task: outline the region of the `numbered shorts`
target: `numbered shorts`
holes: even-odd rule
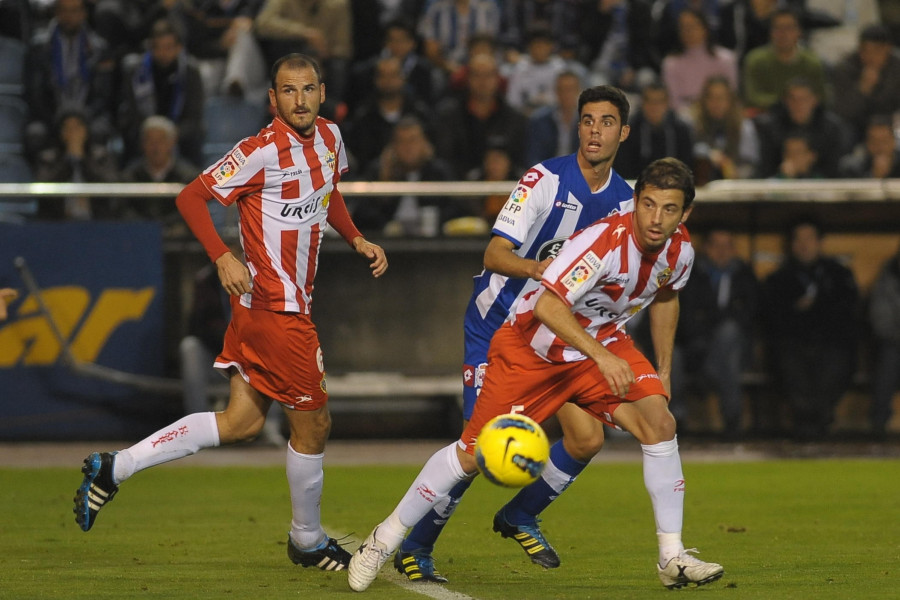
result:
[[[512,327],[504,325],[495,334],[491,343],[483,386],[469,423],[461,435],[459,445],[469,453],[473,452],[474,443],[482,427],[495,416],[512,412],[526,415],[540,423],[556,413],[564,403],[571,401],[584,409],[606,424],[614,427],[613,414],[622,403],[636,401],[652,395],[668,396],[653,366],[634,346],[632,339],[626,336],[605,346],[614,354],[629,362],[636,379],[625,398],[615,396],[594,361],[589,359],[571,363],[550,363],[539,357]]]
[[[231,298],[232,319],[226,331],[223,350],[216,359],[214,367],[225,370],[235,366],[244,379],[258,392],[291,408],[298,410],[314,410],[326,405],[327,399],[323,359],[315,327],[307,314],[253,310],[243,307],[235,296]]]

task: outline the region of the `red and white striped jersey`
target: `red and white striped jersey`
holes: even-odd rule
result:
[[[680,225],[661,250],[652,254],[643,254],[634,237],[633,213],[623,213],[602,219],[571,237],[543,274],[542,287],[521,300],[512,324],[538,355],[551,362],[573,362],[583,360],[587,357],[560,339],[545,325],[534,316],[534,307],[541,294],[554,293],[570,306],[575,317],[590,335],[605,345],[613,341],[629,319],[652,302],[657,292],[665,286],[679,291],[687,282],[695,256],[686,227]]]
[[[303,138],[280,118],[276,118],[255,136],[243,139],[222,159],[203,172],[201,179],[210,192],[225,206],[237,202],[241,243],[252,278],[253,293],[241,296],[241,304],[249,308],[288,312],[309,313],[319,251],[326,226],[327,210],[331,194],[348,165],[342,137],[336,124],[320,117],[316,120],[314,134],[308,139]]]

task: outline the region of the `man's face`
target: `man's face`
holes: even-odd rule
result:
[[[376,65],[375,78],[375,86],[377,91],[380,96],[395,96],[402,93],[405,85],[405,80],[399,60],[392,58],[380,60]]]
[[[567,109],[577,109],[578,98],[580,93],[580,82],[577,76],[571,75],[565,75],[558,77],[556,83],[556,92],[557,102],[560,108]]]
[[[404,167],[411,168],[416,168],[424,163],[427,149],[427,141],[425,135],[420,127],[403,127],[396,128],[393,137],[393,144],[398,160]]]
[[[863,66],[881,70],[887,62],[892,49],[892,44],[869,40],[861,42],[858,50],[860,59]]]
[[[770,35],[771,42],[776,51],[785,52],[791,51],[798,46],[802,31],[796,20],[793,16],[783,14],[773,17],[771,24]]]
[[[68,35],[72,35],[78,32],[86,20],[87,14],[83,0],[58,0],[54,12],[61,31]]]
[[[613,161],[620,143],[626,139],[630,130],[629,126],[621,123],[618,108],[608,101],[586,103],[582,108],[580,121],[578,125],[579,151],[580,157],[590,165],[595,166],[605,161]]]
[[[800,125],[807,125],[812,119],[819,102],[817,97],[813,91],[805,86],[795,85],[788,88],[785,93],[784,102],[791,120],[793,122]]]
[[[866,133],[866,146],[868,153],[872,156],[892,156],[896,147],[896,142],[892,128],[887,125],[878,124],[869,126]]]
[[[175,141],[165,130],[159,129],[149,128],[143,132],[142,141],[142,148],[147,163],[154,167],[161,167],[168,163],[174,152]]]
[[[650,89],[645,91],[642,97],[642,112],[649,123],[655,126],[661,125],[669,108],[668,99],[666,91],[657,89]]]
[[[647,184],[641,192],[640,196],[635,198],[634,223],[635,235],[640,246],[646,252],[654,252],[661,249],[677,228],[680,223],[686,220],[690,213],[690,209],[684,211],[684,193],[677,189],[661,189]]]
[[[807,224],[801,224],[794,229],[791,240],[791,252],[794,258],[799,262],[803,264],[809,264],[815,261],[819,257],[821,250],[821,241],[815,227]]]
[[[408,54],[414,50],[415,46],[415,40],[411,37],[407,31],[401,28],[394,27],[388,30],[385,40],[385,47],[391,56],[401,59],[405,58]]]
[[[325,99],[325,85],[319,81],[315,71],[312,67],[297,67],[281,66],[275,78],[276,87],[269,90],[270,103],[276,110],[279,117],[302,135],[308,136],[313,133],[320,106]]]
[[[682,12],[678,19],[678,32],[682,45],[686,48],[693,48],[705,45],[707,41],[707,32],[705,26],[696,15],[688,12]]]
[[[783,160],[793,164],[798,175],[807,175],[812,171],[818,157],[816,152],[811,149],[807,141],[801,138],[789,138],[784,141],[783,150]]]
[[[178,40],[175,35],[170,35],[166,34],[152,39],[151,44],[151,52],[154,63],[162,67],[168,67],[175,63],[183,49],[183,45]]]
[[[470,95],[475,98],[481,100],[489,100],[494,98],[498,91],[500,82],[498,69],[495,61],[491,58],[485,55],[479,55],[472,58],[469,65],[468,74],[468,84]]]
[[[724,268],[736,255],[733,237],[730,232],[719,230],[714,230],[708,234],[705,241],[704,250],[707,257],[713,264],[720,268]]]

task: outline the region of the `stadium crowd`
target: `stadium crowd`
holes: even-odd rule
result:
[[[293,0],[0,0],[3,142],[1,181],[96,182],[135,181],[183,182],[223,155],[238,138],[253,134],[272,117],[267,103],[268,67],[282,53],[300,50],[323,63],[328,94],[322,114],[342,126],[352,164],[348,178],[386,180],[484,180],[499,168],[512,179],[537,161],[574,151],[577,90],[608,83],[624,90],[633,103],[632,134],[623,144],[614,168],[628,180],[652,160],[670,154],[693,166],[699,184],[722,178],[896,177],[900,170],[894,130],[900,103],[900,18],[892,3],[869,0]],[[462,215],[493,220],[496,202],[445,203],[408,198],[379,201],[356,199],[351,207],[363,231],[410,234],[422,208],[438,205],[441,225]],[[39,207],[39,218],[166,218],[175,212],[81,198]],[[402,120],[407,132],[413,119],[423,134],[412,151],[397,153],[393,127]]]
[[[341,125],[351,166],[345,179],[392,181],[516,180],[531,164],[576,150],[577,96],[584,87],[607,84],[621,88],[632,102],[631,133],[621,146],[613,168],[629,180],[655,159],[673,155],[693,168],[698,186],[717,179],[900,178],[897,132],[900,119],[900,7],[881,0],[0,0],[0,182],[187,182],[273,118],[267,97],[269,64],[286,52],[305,52],[322,62],[327,93],[321,114]],[[360,231],[378,235],[417,235],[456,231],[461,219],[487,230],[506,198],[443,203],[440,198],[353,198],[347,204]],[[0,201],[0,219],[159,219],[175,228],[180,222],[174,203],[74,197],[39,201],[37,207]],[[691,300],[700,308],[687,315],[701,332],[732,318],[737,324],[774,322],[763,314],[731,314],[722,282],[732,283],[731,255],[717,266],[710,256],[702,278],[713,296]],[[843,275],[822,269],[817,247],[812,256],[794,261],[799,297],[820,312],[813,322],[831,322],[827,308],[818,305]],[[704,369],[699,347],[683,324],[685,349],[696,369]],[[888,400],[873,408],[872,427],[882,433],[891,414]],[[897,378],[885,367],[878,397],[889,397]],[[737,430],[740,407],[722,406],[728,430]],[[884,352],[896,354],[896,335],[884,337]],[[807,433],[817,435],[830,421],[830,412]],[[821,240],[821,228],[812,222],[812,246]],[[855,288],[835,302],[858,302]],[[740,309],[763,312],[767,302]],[[805,391],[798,389],[796,404],[802,410]]]

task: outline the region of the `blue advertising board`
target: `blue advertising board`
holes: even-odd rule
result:
[[[16,257],[24,258],[39,287],[44,302],[76,359],[128,373],[161,376],[164,365],[162,228],[156,223],[69,222],[53,223],[0,224],[0,287],[17,287],[21,296],[9,306],[9,319],[0,323],[0,440],[129,439],[148,434],[158,419],[168,419],[166,400],[127,385],[86,377],[68,368],[62,361],[62,348],[37,300],[28,290],[14,265]]]

